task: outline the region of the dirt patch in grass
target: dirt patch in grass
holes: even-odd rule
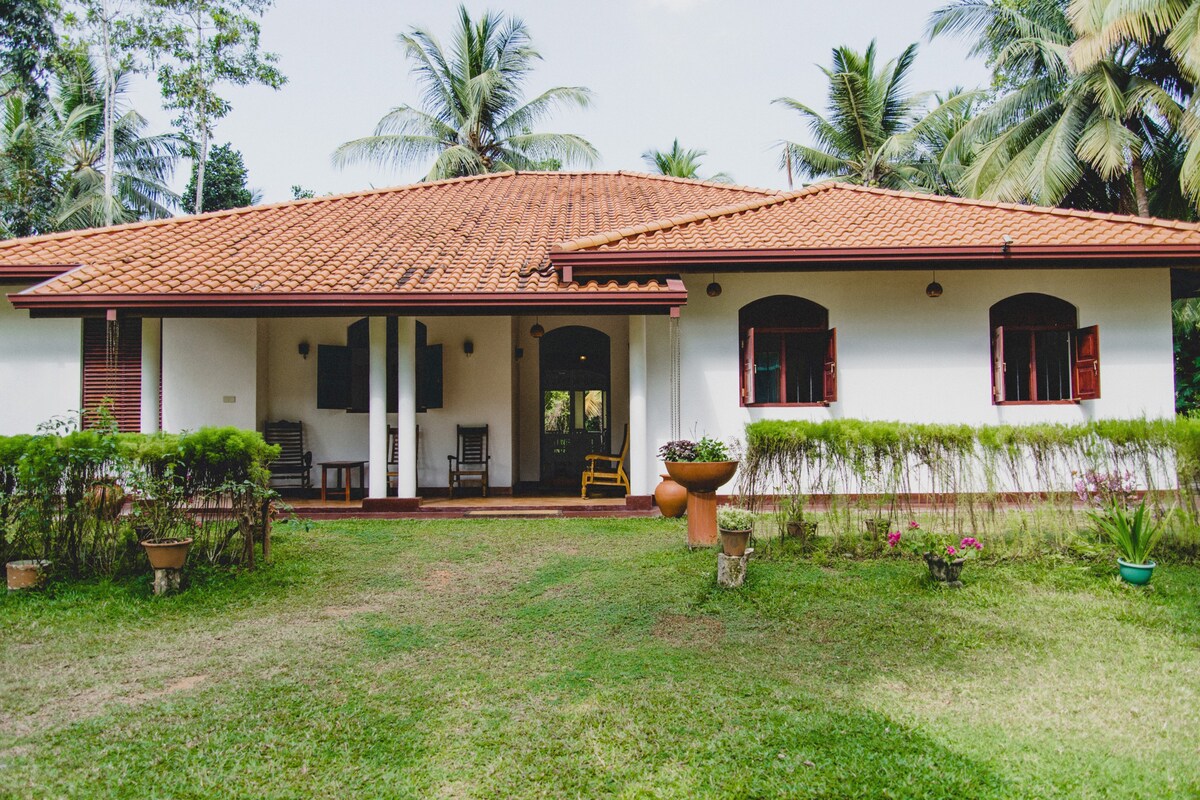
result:
[[[652,634],[658,639],[676,647],[686,647],[709,648],[719,645],[725,638],[725,625],[720,619],[709,616],[694,616],[679,614],[663,614],[652,627]]]

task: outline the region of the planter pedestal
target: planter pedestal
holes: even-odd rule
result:
[[[182,569],[166,568],[154,569],[153,591],[155,595],[164,595],[180,589],[181,583]]]
[[[753,552],[753,548],[746,550],[743,556],[727,556],[723,553],[717,553],[717,584],[723,588],[737,588],[743,585],[745,577],[747,565],[750,557]]]
[[[716,509],[717,505],[716,490],[733,478],[738,466],[738,461],[725,462],[665,462],[668,473],[678,483],[688,490],[687,506],[688,526],[688,548],[714,547],[718,541],[718,528],[716,522]]]

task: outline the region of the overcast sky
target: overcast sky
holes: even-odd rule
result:
[[[542,126],[542,130],[582,134],[598,148],[602,159],[596,168],[644,170],[640,155],[649,148],[667,149],[675,136],[686,147],[708,150],[702,173],[727,172],[739,183],[768,187],[787,186],[774,145],[782,138],[807,139],[799,116],[770,102],[783,94],[823,109],[827,84],[817,65],[829,65],[831,48],[845,44],[861,50],[875,37],[881,56],[891,59],[911,42],[921,42],[910,88],[916,90],[985,85],[989,76],[982,62],[967,59],[965,43],[945,38],[929,43],[923,37],[928,14],[948,0],[792,0],[500,0],[490,2],[468,1],[472,13],[494,8],[523,17],[543,58],[530,80],[529,97],[553,85],[582,85],[594,90],[595,102],[588,110],[563,112]],[[395,37],[415,24],[427,27],[448,39],[458,3],[433,0],[279,0],[262,22],[264,48],[277,53],[289,82],[279,92],[258,87],[226,89],[234,109],[218,126],[214,143],[230,142],[244,154],[251,186],[262,191],[264,202],[290,199],[290,186],[297,183],[323,194],[418,181],[428,167],[397,171],[365,166],[336,170],[329,155],[343,141],[370,134],[380,117],[398,103],[416,104],[420,98]],[[170,115],[160,109],[156,84],[143,80],[134,91],[133,103],[160,131],[169,125]],[[191,169],[185,161],[175,182],[181,190]]]

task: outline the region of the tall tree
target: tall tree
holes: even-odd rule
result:
[[[195,189],[199,182],[199,163],[194,163],[191,177],[182,200],[183,209],[188,213],[199,213],[199,209],[213,211],[244,207],[254,203],[254,195],[247,185],[248,175],[241,153],[228,143],[212,148],[208,160],[207,178],[204,183],[202,205],[198,206],[194,198]]]
[[[1169,141],[1184,115],[1178,82],[1171,78],[1169,66],[1154,48],[1124,48],[1080,71],[1072,69],[1067,55],[1076,37],[1066,13],[1065,0],[961,0],[934,13],[929,34],[956,33],[975,37],[973,51],[986,54],[995,74],[998,99],[959,131],[946,150],[952,157],[969,158],[970,164],[957,183],[967,196],[1150,214],[1150,202],[1146,166]]]
[[[175,122],[192,139],[196,178],[192,201],[196,213],[206,210],[204,189],[210,142],[216,123],[230,112],[232,105],[217,92],[222,84],[242,85],[259,84],[279,89],[287,80],[276,66],[278,58],[275,54],[261,51],[259,18],[273,5],[274,0],[149,0],[152,11],[139,39],[153,55],[166,107],[181,112]]]
[[[642,155],[642,159],[655,173],[679,178],[700,179],[699,172],[702,158],[707,155],[707,151],[698,149],[683,149],[676,137],[670,149],[665,151],[653,149],[645,151]],[[733,178],[726,173],[721,172],[707,178],[707,180],[726,183],[731,183]]]
[[[348,142],[336,149],[333,159],[336,166],[365,162],[388,166],[401,166],[434,157],[426,178],[434,179],[515,169],[536,170],[553,162],[593,164],[598,155],[593,145],[575,134],[534,133],[534,127],[559,106],[588,107],[592,95],[586,87],[554,87],[524,102],[524,86],[539,55],[522,20],[490,12],[473,21],[464,5],[460,7],[451,45],[447,50],[432,32],[416,27],[398,38],[424,95],[421,108],[398,105],[380,120],[373,135]]]
[[[118,72],[113,78],[116,90],[110,105],[103,102],[105,77],[84,51],[69,55],[58,81],[59,87],[52,105],[60,155],[64,170],[57,220],[59,228],[85,228],[170,215],[179,198],[168,188],[184,141],[176,134],[147,135],[148,121],[126,104],[129,74]],[[106,111],[113,117],[111,132],[105,126]]]
[[[114,189],[115,166],[112,156],[115,147],[116,111],[118,88],[118,75],[130,72],[136,67],[134,36],[140,24],[139,17],[141,10],[140,0],[70,0],[71,8],[65,18],[66,24],[80,35],[82,46],[97,54],[103,83],[101,106],[103,133],[103,156],[96,162],[102,176],[102,225],[111,225],[117,216]]]
[[[820,67],[828,80],[827,115],[787,96],[773,101],[798,112],[805,118],[815,145],[811,146],[788,141],[781,143],[781,168],[787,170],[790,182],[793,169],[811,180],[831,178],[853,183],[901,189],[932,190],[928,175],[929,155],[921,150],[922,138],[930,128],[941,125],[975,101],[976,93],[964,92],[947,99],[932,110],[925,109],[929,94],[909,94],[905,84],[917,53],[916,43],[906,48],[898,58],[879,65],[874,40],[862,54],[846,46],[834,48],[832,68]]]
[[[2,99],[0,107],[0,238],[27,236],[51,232],[56,229],[62,170],[62,161],[57,132],[52,122],[52,116],[29,102],[26,93],[14,93]]]
[[[0,0],[0,95],[6,96],[22,92],[26,102],[35,107],[46,98],[53,57],[58,51],[58,38],[54,23],[59,10],[57,0]]]

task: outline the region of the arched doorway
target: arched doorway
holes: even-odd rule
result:
[[[587,453],[609,452],[611,415],[610,388],[610,337],[604,333],[584,326],[567,326],[547,332],[540,340],[539,354],[541,424],[540,479],[544,487],[577,487]]]

